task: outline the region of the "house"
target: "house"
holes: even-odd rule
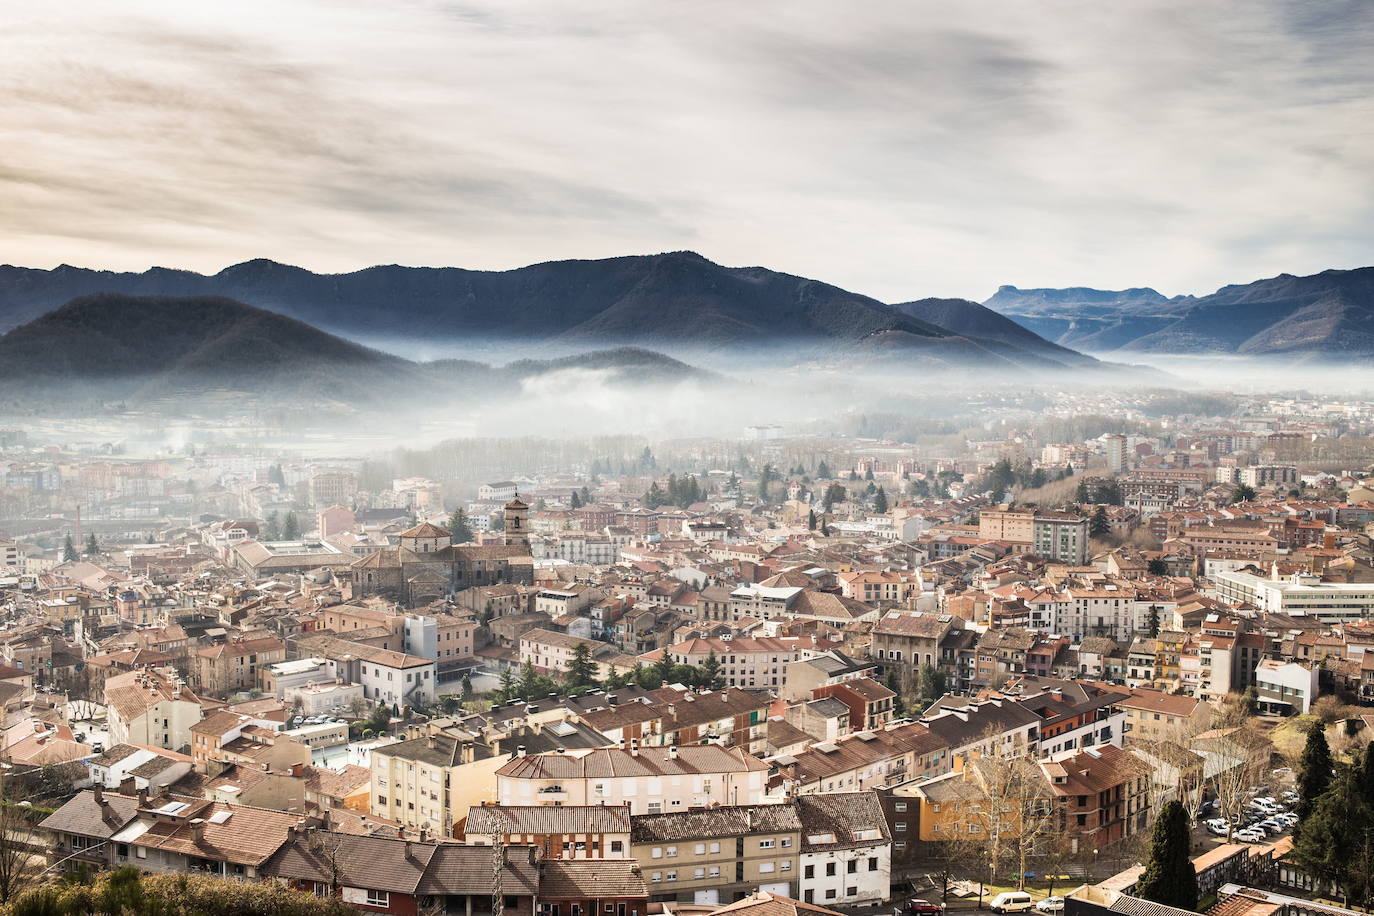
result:
[[[108,789],[118,789],[128,781],[134,791],[144,790],[153,795],[158,795],[168,786],[191,772],[192,760],[189,756],[160,748],[127,744],[118,744],[106,749],[102,754],[85,761],[92,784]]]
[[[203,703],[171,669],[149,669],[128,672],[106,678],[104,693],[110,746],[121,744],[149,745],[172,750],[184,748],[190,744],[192,726],[203,717]]]
[[[801,826],[800,882],[801,900],[810,903],[819,901],[850,906],[881,904],[891,895],[891,840],[878,798],[872,791],[800,795],[795,802]]]
[[[480,805],[471,807],[467,816],[455,832],[467,843],[475,845],[492,845],[493,837],[499,837],[503,845],[536,846],[542,859],[573,859],[596,860],[628,858],[631,854],[631,817],[627,805],[554,806],[534,805],[525,806]]]
[[[1117,701],[1116,705],[1125,713],[1124,729],[1130,738],[1148,740],[1178,740],[1205,730],[1211,722],[1212,706],[1196,698],[1140,687],[1131,687],[1127,695]]]
[[[1149,818],[1151,767],[1130,752],[1112,745],[1102,745],[1059,755],[1040,762],[1040,767],[1062,808],[1073,851],[1103,848],[1146,828]]]
[[[335,896],[362,911],[412,916],[420,912],[454,912],[490,916],[494,894],[501,894],[503,911],[511,916],[533,916],[540,878],[535,849],[513,845],[502,850],[502,862],[495,863],[490,849],[429,842],[424,838],[364,836],[307,829],[293,830],[290,837],[261,869],[265,876],[319,896]],[[495,864],[501,865],[494,877]]]
[[[1306,715],[1319,694],[1318,668],[1293,661],[1285,662],[1273,659],[1261,659],[1255,671],[1256,702],[1261,710],[1282,715]]]
[[[223,696],[231,692],[248,690],[259,686],[259,673],[267,666],[284,660],[286,656],[286,645],[277,637],[266,636],[256,638],[235,640],[197,650],[194,654],[193,683],[204,693]]]
[[[629,859],[601,860],[550,859],[539,862],[538,913],[542,916],[559,916],[563,913],[576,914],[610,913],[616,916],[645,916],[648,911],[648,889],[637,864]]]
[[[839,740],[815,743],[801,752],[772,758],[779,774],[773,783],[773,792],[800,794],[870,790],[897,784],[918,776],[936,775],[953,768],[949,744],[924,724],[919,722],[888,726],[880,731],[855,733]]]

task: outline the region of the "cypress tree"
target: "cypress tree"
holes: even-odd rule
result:
[[[1291,856],[1304,870],[1318,880],[1340,888],[1356,904],[1368,894],[1370,850],[1368,845],[1371,811],[1362,798],[1359,774],[1347,770],[1320,796],[1298,826]]]
[[[1297,787],[1299,797],[1294,810],[1301,822],[1312,813],[1318,800],[1326,791],[1330,784],[1333,763],[1323,724],[1319,720],[1310,727],[1300,763]]]
[[[1190,839],[1187,816],[1180,802],[1175,800],[1166,803],[1154,825],[1148,861],[1137,887],[1135,895],[1158,903],[1191,911],[1196,909],[1199,896],[1196,873],[1190,858]]]
[[[1360,792],[1366,805],[1374,812],[1374,741],[1366,745],[1364,755],[1357,776]]]

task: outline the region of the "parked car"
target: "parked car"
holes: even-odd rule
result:
[[[1064,899],[1059,896],[1050,896],[1036,903],[1034,909],[1040,913],[1049,914],[1054,914],[1063,913],[1065,906]]]
[[[1234,838],[1243,842],[1257,843],[1264,842],[1267,838],[1266,834],[1262,831],[1252,828],[1248,828],[1238,831],[1234,834]]]
[[[944,905],[931,902],[921,898],[913,898],[908,901],[905,912],[906,916],[938,916],[944,912]]]
[[[1021,891],[1000,892],[989,904],[989,909],[995,913],[1027,912],[1033,908],[1034,902],[1029,893]]]

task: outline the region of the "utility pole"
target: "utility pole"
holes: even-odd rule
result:
[[[492,916],[503,916],[504,900],[502,881],[505,864],[505,849],[504,836],[510,821],[504,811],[497,810],[492,812],[494,816],[490,835],[493,849],[492,862]]]

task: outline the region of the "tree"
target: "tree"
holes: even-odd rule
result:
[[[1164,576],[1168,574],[1168,564],[1161,558],[1151,558],[1147,564],[1147,570],[1150,575],[1160,576]]]
[[[264,533],[264,538],[268,541],[276,541],[281,540],[281,521],[278,513],[274,511],[267,516]]]
[[[85,549],[85,554],[89,557],[99,554],[99,546],[94,532],[90,532],[87,537]]]
[[[816,475],[817,479],[828,479],[833,476],[830,468],[828,464],[825,460],[821,460],[818,465],[816,471]]]
[[[465,672],[461,680],[461,687],[463,700],[467,701],[471,699],[474,693],[473,683],[469,672]]]
[[[1160,606],[1156,605],[1151,605],[1148,610],[1147,625],[1147,631],[1150,638],[1156,638],[1159,634],[1161,626]]]
[[[836,502],[842,502],[848,499],[848,495],[844,487],[838,483],[831,483],[827,488],[823,497],[823,511],[828,514],[833,511],[833,507]]]
[[[1297,827],[1291,858],[1313,877],[1343,891],[1349,903],[1361,903],[1369,896],[1371,879],[1374,874],[1374,858],[1371,854],[1371,835],[1374,831],[1374,813],[1365,802],[1355,773],[1347,770],[1318,798],[1305,818]]]
[[[879,514],[886,514],[889,510],[889,505],[887,496],[883,487],[879,486],[874,497],[874,511]]]
[[[1374,740],[1365,746],[1363,757],[1357,776],[1357,780],[1362,797],[1372,812],[1374,812]]]
[[[1326,791],[1331,781],[1333,763],[1323,724],[1318,721],[1309,728],[1305,746],[1300,762],[1297,783],[1298,799],[1294,809],[1300,823],[1311,814],[1318,800]]]
[[[474,533],[467,519],[466,511],[461,507],[455,509],[451,514],[448,521],[448,527],[451,537],[451,542],[455,544],[465,543],[474,540]]]
[[[581,489],[580,496],[581,501],[584,506],[591,504],[592,500],[589,487],[585,485]]]
[[[518,689],[513,668],[507,666],[502,668],[500,674],[497,695],[502,703],[515,697]]]
[[[770,463],[765,463],[760,472],[758,488],[758,493],[759,499],[765,503],[769,501],[769,488],[771,483],[777,476],[776,468]]]
[[[520,697],[527,700],[537,695],[539,684],[539,677],[531,662],[526,661],[522,667],[520,676],[517,685],[517,692]]]
[[[5,799],[0,799],[0,902],[7,903],[37,877],[44,867],[42,861],[33,855],[33,848],[42,844],[41,838],[35,836],[31,824],[23,815],[24,809]],[[0,793],[4,785],[0,782]]]
[[[581,495],[577,490],[572,490],[570,496],[569,503],[570,509],[577,509],[583,506]]]
[[[815,531],[817,527],[817,516],[814,509],[808,511],[808,515],[807,524],[808,530]]]
[[[864,477],[865,481],[873,481],[875,478],[873,470],[871,464],[866,470]]]
[[[288,512],[285,517],[282,530],[282,539],[288,541],[298,540],[301,534],[299,522],[294,512]]]
[[[1241,503],[1254,501],[1257,495],[1254,488],[1244,483],[1240,483],[1235,486],[1234,493],[1234,502]]]
[[[79,559],[79,556],[70,533],[68,533],[65,538],[62,550],[62,556],[63,562],[73,562]]]
[[[702,664],[701,679],[703,687],[714,690],[723,688],[726,684],[721,671],[721,664],[713,649],[709,649],[707,657]]]
[[[916,676],[917,691],[925,706],[943,696],[947,689],[947,681],[945,673],[942,669],[930,663],[924,663],[920,668]]]
[[[667,502],[667,497],[657,481],[654,481],[644,496],[644,501],[647,508],[652,509],[659,508]]]
[[[576,689],[597,685],[596,675],[598,670],[596,662],[592,659],[589,644],[585,642],[579,642],[574,648],[566,666],[565,681],[569,688]]]
[[[1111,524],[1106,512],[1105,506],[1098,505],[1091,517],[1089,524],[1089,537],[1096,539],[1103,539],[1111,536],[1112,531]]]
[[[1196,871],[1191,860],[1189,824],[1185,810],[1179,801],[1171,800],[1165,804],[1155,822],[1146,867],[1136,888],[1136,896],[1169,906],[1191,911],[1196,909],[1199,897]]]

